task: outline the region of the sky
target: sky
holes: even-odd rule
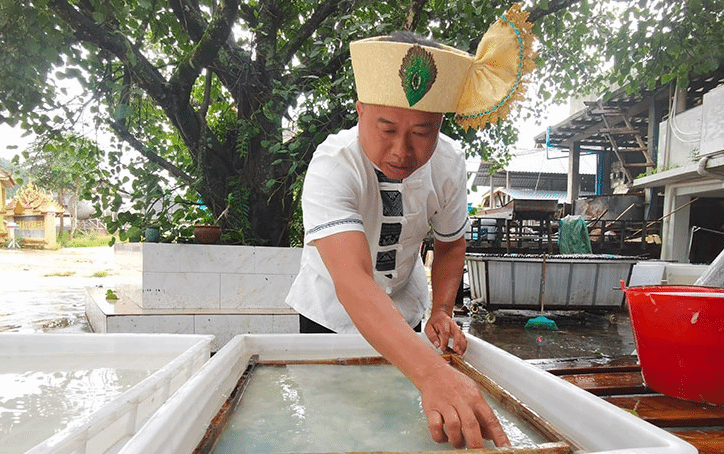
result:
[[[531,159],[533,156],[523,156],[534,148],[534,137],[544,132],[547,126],[553,126],[566,119],[570,114],[568,105],[549,106],[544,112],[543,117],[538,119],[531,119],[519,122],[519,140],[512,152],[514,157],[512,162],[523,161],[529,166],[536,166],[540,167],[544,165],[548,168],[549,164],[540,163],[542,158],[540,153],[536,154],[537,159]],[[17,154],[23,151],[32,141],[32,137],[22,137],[23,131],[16,128],[12,128],[5,124],[0,124],[0,158],[10,160]],[[466,168],[471,176],[467,185],[472,187],[473,173],[478,170],[480,163],[480,157],[470,158],[466,163]],[[468,199],[476,206],[487,189],[482,187],[475,191],[471,191]],[[562,164],[562,159],[566,156],[557,156],[559,157],[550,163]],[[18,149],[8,149],[7,146],[17,145]],[[514,159],[517,154],[522,156],[522,159]],[[537,169],[529,169],[534,172]]]
[[[529,149],[534,147],[534,137],[543,132],[547,126],[556,124],[564,120],[569,114],[569,110],[568,106],[551,106],[546,112],[545,118],[541,119],[541,124],[536,124],[535,120],[533,119],[520,123],[519,141],[515,146],[519,149]],[[4,123],[0,123],[0,157],[9,160],[22,151],[32,142],[32,136],[28,137],[21,137],[24,133],[22,129],[18,128],[13,128]],[[10,146],[17,146],[17,149],[9,149]]]
[[[32,139],[28,137],[23,138],[22,136],[24,132],[18,128],[12,128],[3,122],[0,126],[0,158],[10,160],[17,154],[23,151],[23,149],[29,145]],[[18,146],[18,149],[9,149],[6,147],[13,146],[13,145]]]

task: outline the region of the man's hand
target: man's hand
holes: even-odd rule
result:
[[[467,341],[464,335],[452,318],[457,294],[462,278],[466,247],[465,237],[462,237],[449,243],[435,239],[435,252],[431,272],[432,298],[432,307],[430,316],[425,328],[425,333],[432,344],[443,352],[449,351],[448,342],[452,337],[453,341],[452,351],[462,355],[467,347]]]
[[[462,355],[465,351],[467,347],[467,340],[464,334],[455,321],[445,311],[433,311],[430,316],[425,326],[424,332],[432,344],[443,352],[447,352],[449,341],[452,337],[453,341],[452,350],[456,353]]]
[[[446,365],[433,372],[420,390],[422,395],[422,405],[427,417],[429,429],[432,437],[436,442],[443,442],[448,441],[457,448],[482,448],[485,439],[491,439],[497,447],[510,446],[508,438],[494,413],[485,400],[474,381],[450,366]]]
[[[360,332],[371,345],[401,371],[420,391],[431,434],[434,440],[441,442],[449,439],[454,446],[482,447],[484,438],[492,439],[498,446],[507,446],[509,442],[497,419],[473,381],[449,365],[425,340],[412,330],[387,294],[374,282],[371,258],[366,237],[360,232],[343,232],[314,241],[334,282],[338,297]],[[454,341],[454,350],[465,349],[465,337],[451,317],[452,310],[441,305],[439,311],[434,309],[426,327],[443,348],[451,337]],[[459,275],[453,280],[459,283]]]

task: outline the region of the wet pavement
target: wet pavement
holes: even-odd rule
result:
[[[30,249],[16,250],[0,249],[0,332],[42,333],[47,332],[91,332],[85,316],[85,303],[86,287],[103,286],[111,285],[114,278],[112,259],[112,249],[108,247],[98,248],[66,248],[59,250],[38,250]]]
[[[86,286],[111,287],[118,276],[113,268],[112,249],[107,247],[94,248],[65,248],[58,251],[14,250],[0,250],[0,332],[90,332],[84,313]],[[556,322],[559,330],[553,331],[525,328],[526,321],[540,314],[534,311],[497,310],[495,323],[487,323],[484,311],[474,316],[459,316],[455,318],[465,331],[497,346],[523,359],[590,357],[610,357],[631,354],[635,348],[628,312],[622,309],[612,322],[610,315],[584,312],[556,312],[543,314]]]
[[[558,330],[530,329],[525,327],[527,320],[542,314],[532,311],[496,311],[495,323],[488,323],[484,316],[466,317],[458,317],[458,321],[470,334],[489,342],[523,359],[567,358],[582,357],[613,357],[632,354],[635,349],[633,334],[628,313],[623,309],[613,317],[609,314],[603,314],[584,312],[565,312],[543,313],[548,318],[556,322]]]

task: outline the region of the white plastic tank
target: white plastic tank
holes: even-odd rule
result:
[[[22,453],[36,454],[97,453],[115,452],[142,427],[149,417],[209,359],[212,336],[160,334],[41,334],[1,333],[0,338],[0,401],[3,407],[0,416],[0,451],[7,454]]]
[[[478,338],[468,336],[468,348],[464,358],[468,363],[504,389],[554,427],[569,440],[575,440],[579,453],[682,454],[697,454],[696,448],[677,437],[605,401]],[[318,334],[237,335],[209,360],[202,370],[184,385],[150,418],[148,422],[121,450],[122,454],[150,453],[159,454],[178,454],[194,452],[210,423],[237,385],[252,355],[258,355],[260,361],[330,359],[363,357],[377,354],[360,335]]]

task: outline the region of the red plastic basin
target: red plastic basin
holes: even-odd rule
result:
[[[692,286],[654,286],[625,288],[622,282],[627,299],[635,341],[643,376],[647,386],[660,393],[690,400],[724,404],[724,289]]]

